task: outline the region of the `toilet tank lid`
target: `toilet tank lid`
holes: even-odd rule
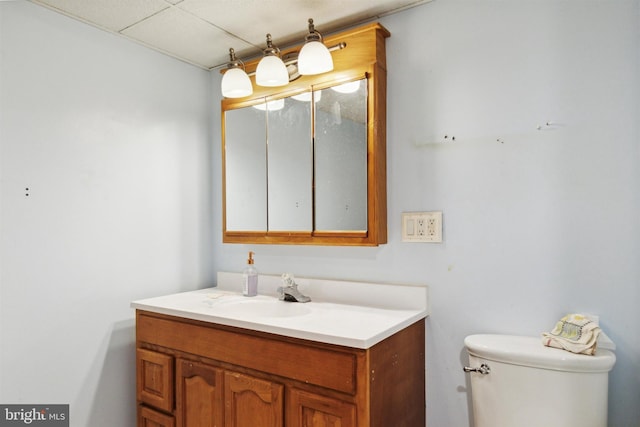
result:
[[[464,343],[469,354],[480,358],[518,365],[554,370],[576,372],[609,372],[615,363],[616,358],[614,352],[599,348],[594,356],[571,353],[564,350],[544,346],[540,337],[488,334],[478,334],[465,337]]]

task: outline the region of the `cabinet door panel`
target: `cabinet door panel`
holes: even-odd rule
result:
[[[232,372],[225,372],[225,427],[283,427],[283,385],[255,378],[250,376]]]
[[[175,421],[173,416],[167,415],[151,409],[144,406],[138,406],[138,427],[175,427]]]
[[[223,375],[221,370],[207,365],[185,360],[180,360],[177,366],[177,391],[176,402],[178,427],[222,427],[223,417]]]
[[[356,427],[356,409],[354,404],[335,399],[318,395],[300,390],[292,389],[289,394],[287,413],[287,426],[292,427]]]
[[[137,398],[139,402],[143,402],[170,413],[173,409],[174,396],[173,371],[173,359],[171,356],[144,349],[137,349]]]

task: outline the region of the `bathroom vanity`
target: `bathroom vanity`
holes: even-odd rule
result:
[[[424,287],[299,280],[302,289],[311,296],[313,301],[305,304],[284,302],[268,295],[249,298],[220,286],[220,275],[218,287],[132,302],[132,307],[136,309],[136,330],[138,427],[250,426],[269,427],[354,427],[425,426],[425,318],[427,314],[427,295]],[[361,286],[367,287],[369,294],[379,296],[390,293],[384,307],[352,304],[349,300],[354,298]],[[260,276],[261,289],[270,288],[277,279]],[[333,300],[324,299],[339,288],[348,290]],[[221,282],[234,284],[237,275],[229,274]]]

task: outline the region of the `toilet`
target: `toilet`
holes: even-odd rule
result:
[[[483,334],[466,336],[464,342],[469,358],[469,366],[464,369],[470,376],[472,402],[475,427],[565,427],[569,426],[592,427],[607,427],[608,374],[615,364],[615,353],[599,348],[594,356],[576,354],[563,350],[544,346],[540,337]]]

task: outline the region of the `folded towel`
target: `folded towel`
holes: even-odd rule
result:
[[[594,355],[597,348],[597,340],[601,330],[597,323],[583,315],[579,314],[568,314],[558,321],[552,331],[543,333],[542,338],[543,344],[546,346],[563,349],[574,353],[590,355]]]

